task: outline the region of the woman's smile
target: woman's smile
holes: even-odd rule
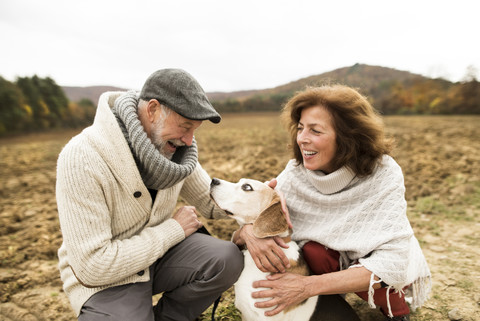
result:
[[[312,106],[302,110],[297,130],[297,143],[302,153],[304,167],[310,170],[319,170],[329,174],[336,169],[331,165],[336,153],[336,134],[332,124],[331,114],[322,106]]]

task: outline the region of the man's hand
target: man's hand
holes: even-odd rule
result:
[[[173,218],[180,224],[183,229],[185,233],[185,237],[189,236],[195,232],[203,225],[198,219],[198,215],[194,206],[183,206],[174,214]]]

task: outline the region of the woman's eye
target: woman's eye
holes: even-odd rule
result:
[[[241,187],[243,191],[253,191],[253,189],[251,185],[249,184],[243,184]]]

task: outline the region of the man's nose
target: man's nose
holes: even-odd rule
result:
[[[182,135],[181,141],[188,146],[191,146],[193,141],[193,137],[194,137],[193,131],[192,131],[188,133],[183,136]]]

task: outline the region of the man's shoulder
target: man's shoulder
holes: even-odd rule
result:
[[[81,132],[77,135],[71,138],[69,142],[65,145],[60,153],[59,158],[66,158],[64,157],[72,158],[80,156],[83,154],[89,154],[92,152],[93,148],[89,135],[90,127],[88,127]]]

